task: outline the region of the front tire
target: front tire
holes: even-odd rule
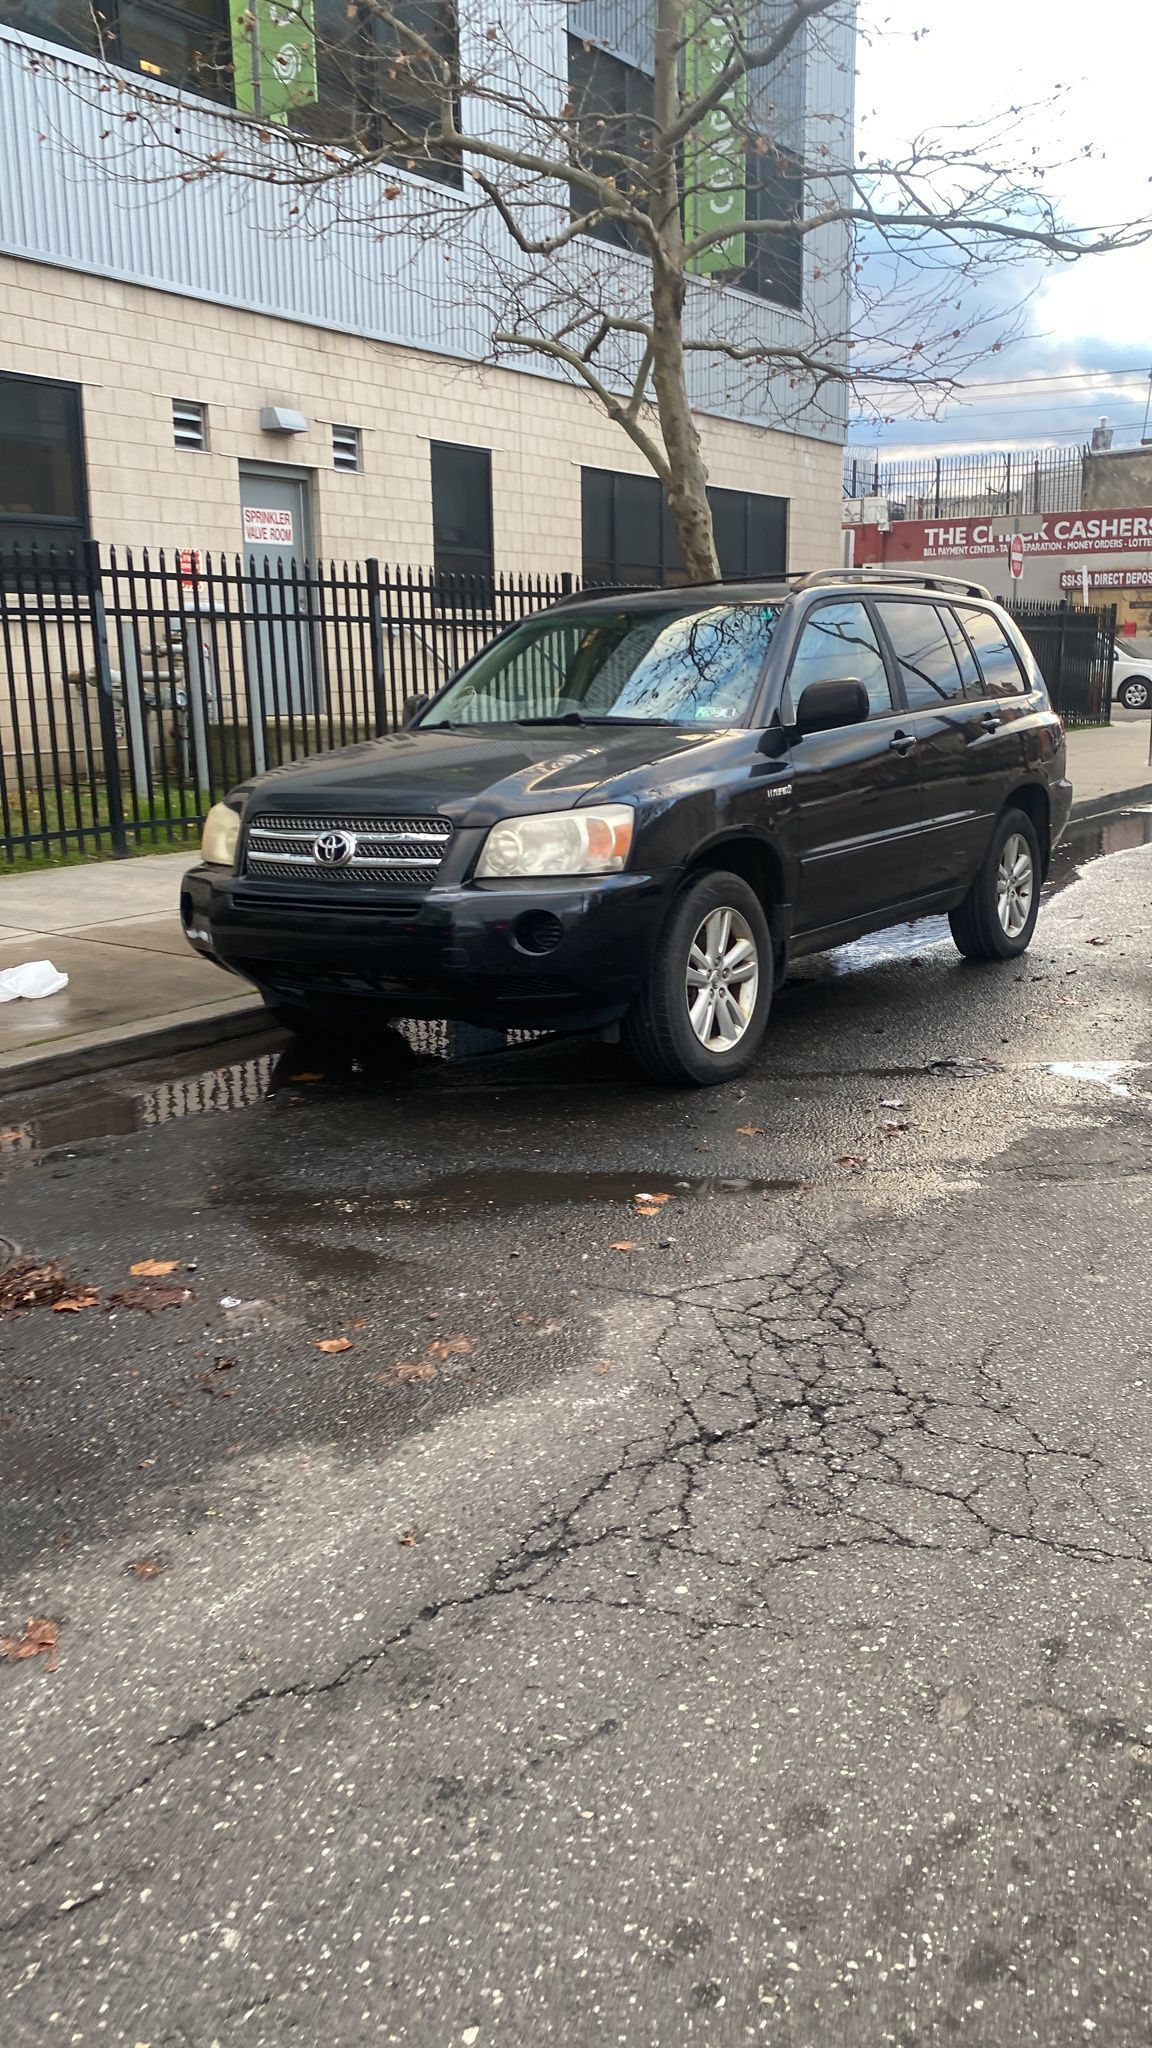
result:
[[[1137,710],[1147,710],[1152,702],[1152,685],[1146,678],[1131,678],[1122,684],[1118,694],[1118,701],[1126,708]]]
[[[735,874],[716,870],[689,883],[675,901],[657,941],[645,986],[624,1020],[623,1038],[634,1059],[653,1080],[678,1086],[708,1086],[731,1080],[746,1072],[763,1039],[773,995],[772,941],[763,906],[750,885]]]
[[[986,961],[1016,958],[1026,950],[1032,938],[1039,909],[1042,868],[1038,837],[1030,816],[1015,808],[1005,813],[997,824],[988,852],[964,900],[950,915],[950,926],[957,948],[969,958]]]

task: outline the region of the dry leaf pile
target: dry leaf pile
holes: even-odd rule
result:
[[[34,1616],[29,1618],[21,1636],[0,1636],[0,1656],[12,1661],[21,1661],[40,1655],[46,1656],[46,1669],[53,1673],[58,1667],[59,1624],[49,1618]]]

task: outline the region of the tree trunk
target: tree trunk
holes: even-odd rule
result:
[[[706,493],[707,475],[688,395],[682,329],[685,281],[678,151],[660,146],[659,137],[669,131],[680,111],[679,66],[688,0],[657,0],[654,42],[653,116],[656,141],[650,214],[659,245],[652,267],[652,381],[669,472],[666,494],[686,574],[693,581],[713,580],[719,573],[711,512]]]

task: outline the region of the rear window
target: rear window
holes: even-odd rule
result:
[[[1025,694],[1029,685],[1019,658],[1003,627],[993,614],[973,607],[961,606],[959,612],[969,638],[973,645],[983,674],[985,686],[991,696],[1001,698]]]
[[[921,601],[896,601],[884,599],[879,604],[881,616],[898,661],[908,709],[931,709],[964,697],[964,685],[956,655],[939,611],[933,604]]]

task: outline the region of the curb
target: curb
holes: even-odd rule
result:
[[[1109,792],[1099,797],[1072,802],[1070,819],[1083,819],[1140,805],[1152,805],[1152,782],[1132,789]]]
[[[55,1048],[32,1048],[0,1060],[0,1098],[26,1090],[57,1084],[96,1072],[200,1048],[219,1048],[275,1033],[279,1029],[258,997],[220,1009],[194,1009],[128,1026],[111,1027]]]

